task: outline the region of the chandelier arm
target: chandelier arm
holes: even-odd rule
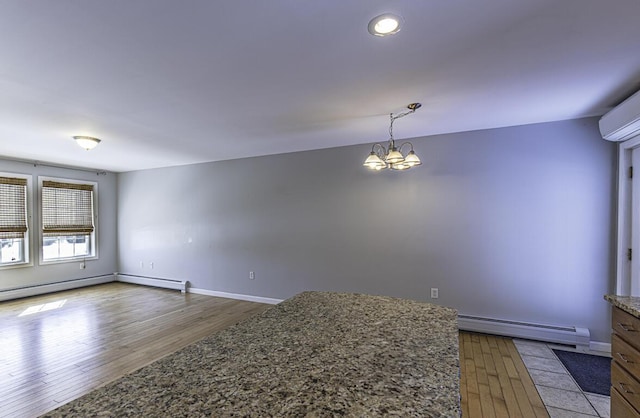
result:
[[[413,144],[411,142],[408,141],[404,142],[398,147],[398,149],[400,152],[405,145],[409,145],[410,146],[410,150],[413,151]]]
[[[383,145],[379,143],[375,143],[372,147],[372,152],[376,153],[380,158],[384,159],[385,154],[386,156],[387,151]],[[377,151],[376,149],[377,146]]]

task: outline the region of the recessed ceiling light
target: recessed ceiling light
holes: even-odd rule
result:
[[[386,36],[394,34],[400,31],[403,21],[402,17],[389,13],[385,13],[374,18],[369,22],[368,26],[368,30],[372,35],[379,36]]]

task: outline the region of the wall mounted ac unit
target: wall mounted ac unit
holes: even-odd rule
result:
[[[640,134],[640,90],[600,118],[599,125],[601,134],[604,139],[612,141],[624,141]]]

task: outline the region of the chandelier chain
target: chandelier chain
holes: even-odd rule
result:
[[[406,116],[415,112],[419,106],[418,107],[414,107],[409,110],[406,111],[395,115],[395,117],[393,113],[390,113],[390,123],[389,132],[391,140],[393,140],[393,124],[395,120]]]

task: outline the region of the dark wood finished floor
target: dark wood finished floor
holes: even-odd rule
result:
[[[212,297],[120,283],[112,283],[92,287],[0,303],[0,417],[35,417],[156,360],[212,333],[267,309],[268,305]],[[511,339],[461,332],[460,336],[462,417],[548,417],[534,386]]]

